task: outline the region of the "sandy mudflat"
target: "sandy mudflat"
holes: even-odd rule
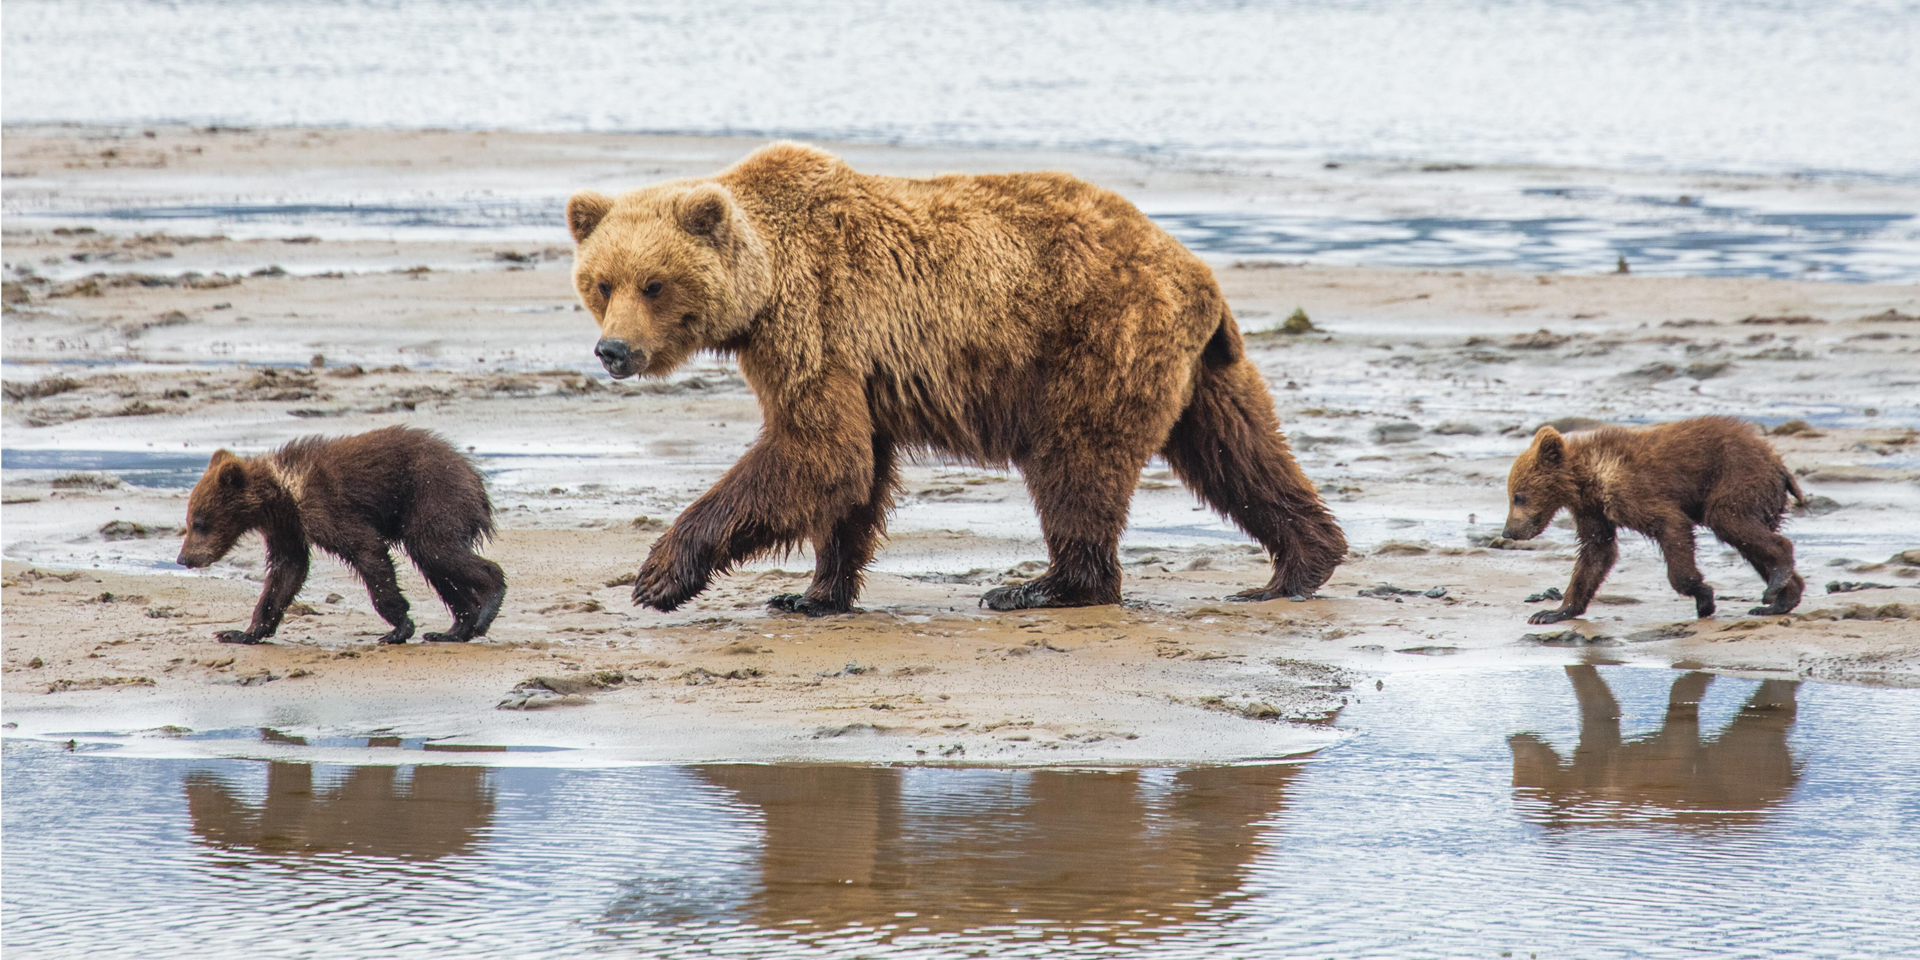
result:
[[[6,135],[4,713],[12,734],[260,727],[348,735],[383,731],[475,743],[579,746],[581,758],[625,760],[818,758],[1002,763],[1208,761],[1297,754],[1337,736],[1324,721],[1398,672],[1570,661],[1676,663],[1854,682],[1920,684],[1920,565],[1889,560],[1920,543],[1920,288],[1749,280],[1464,273],[1215,261],[1244,329],[1262,331],[1303,307],[1321,332],[1251,337],[1303,465],[1333,501],[1355,551],[1315,601],[1238,605],[1220,598],[1265,579],[1264,560],[1153,464],[1144,475],[1125,549],[1127,604],[1114,608],[999,615],[976,608],[983,589],[1036,571],[1046,556],[1017,474],[931,460],[914,465],[858,615],[813,621],[765,612],[765,597],[804,585],[810,556],[776,557],[726,579],[674,615],[631,608],[624,585],[660,528],[725,469],[758,428],[754,399],[727,362],[700,358],[664,383],[612,383],[591,365],[592,324],[573,307],[565,232],[535,220],[422,228],[295,212],[219,227],[220,207],[370,203],[546,210],[577,186],[610,188],[718,168],[754,144],[714,139],[379,132],[28,129]],[[245,649],[213,643],[212,632],[244,623],[259,585],[257,540],[206,574],[170,568],[189,474],[217,446],[258,453],[301,434],[356,432],[399,422],[435,429],[471,450],[489,475],[504,532],[490,550],[512,579],[506,610],[485,643],[384,649],[363,588],[324,559],[275,644]],[[1494,549],[1506,466],[1538,422],[1567,416],[1641,423],[1709,413],[1810,422],[1813,432],[1774,440],[1818,507],[1789,521],[1810,593],[1791,617],[1745,618],[1761,587],[1743,561],[1703,536],[1700,565],[1723,596],[1720,618],[1695,622],[1651,547],[1633,538],[1586,621],[1529,628],[1527,595],[1566,584],[1571,532],[1554,529],[1539,550]],[[848,156],[876,172],[1067,168],[1164,207],[1226,205],[1272,184],[1099,157],[857,148]],[[421,630],[443,627],[443,613],[411,573],[404,581]],[[154,735],[135,742],[152,751],[233,750],[233,744]],[[1360,597],[1383,582],[1418,594]],[[1828,595],[1829,581],[1877,585]]]

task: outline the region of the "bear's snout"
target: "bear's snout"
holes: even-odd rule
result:
[[[612,338],[602,338],[597,342],[594,352],[611,375],[618,380],[632,375],[636,372],[633,352],[629,344],[624,340]]]
[[[192,556],[184,549],[176,556],[176,563],[184,567],[191,568],[195,568],[206,565],[197,558],[199,557]]]

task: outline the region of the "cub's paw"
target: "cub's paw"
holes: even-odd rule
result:
[[[1710,596],[1704,599],[1696,599],[1696,614],[1698,619],[1705,619],[1714,616],[1716,609],[1716,604],[1714,599]]]
[[[836,604],[830,601],[810,598],[803,594],[794,594],[790,593],[777,595],[769,599],[767,606],[782,612],[803,614],[810,617],[828,616],[858,612],[858,608],[845,604]]]
[[[1549,624],[1574,619],[1576,615],[1563,610],[1556,609],[1554,610],[1545,610],[1536,612],[1527,619],[1530,624]]]
[[[443,633],[431,632],[422,635],[422,641],[432,643],[465,643],[471,640],[470,634],[453,631]]]
[[[218,642],[232,644],[255,645],[263,644],[267,642],[263,637],[257,636],[245,631],[233,630],[217,631],[215,637]]]
[[[382,644],[393,645],[405,644],[413,635],[415,631],[415,625],[408,620],[396,626],[388,633],[380,638],[378,642]]]

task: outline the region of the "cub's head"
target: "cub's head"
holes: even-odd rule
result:
[[[615,379],[641,374],[663,376],[700,349],[720,348],[744,335],[770,295],[770,265],[764,245],[727,187],[712,182],[674,181],[611,197],[589,191],[573,195],[566,208],[569,227],[577,245],[573,278],[579,295],[600,326],[596,354]]]
[[[1511,469],[1508,482],[1509,510],[1502,536],[1517,540],[1533,539],[1545,529],[1558,511],[1576,500],[1576,489],[1568,459],[1567,445],[1563,437],[1553,426],[1541,426],[1530,447],[1517,458]]]
[[[243,460],[223,449],[213,454],[208,468],[190,494],[185,541],[176,561],[189,568],[208,566],[225,556],[241,536],[257,524],[258,499],[250,495],[249,487],[252,482]]]

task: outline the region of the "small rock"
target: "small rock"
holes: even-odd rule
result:
[[[1375,424],[1371,431],[1374,441],[1381,444],[1403,443],[1412,441],[1418,437],[1421,432],[1419,425],[1410,421],[1388,421]]]
[[[1826,584],[1826,593],[1831,594],[1863,591],[1877,589],[1897,589],[1899,585],[1894,585],[1871,582],[1831,581]]]
[[[1812,495],[1807,498],[1805,505],[1796,509],[1812,516],[1823,516],[1842,509],[1842,505],[1832,498],[1822,495]]]
[[[1821,437],[1825,435],[1803,420],[1795,419],[1784,422],[1768,431],[1773,436],[1800,436],[1812,438]]]
[[[1497,536],[1489,539],[1486,545],[1494,549],[1531,551],[1550,550],[1558,549],[1563,545],[1557,542],[1543,539],[1521,540],[1515,540],[1501,536]]]
[[[1375,555],[1421,555],[1428,554],[1434,549],[1434,545],[1427,541],[1403,541],[1391,540],[1382,542],[1375,550]]]
[[[1520,638],[1520,642],[1549,646],[1585,646],[1601,644],[1613,638],[1597,634],[1589,636],[1574,630],[1569,629],[1555,632],[1525,634]]]
[[[1679,639],[1694,636],[1696,631],[1688,626],[1683,624],[1676,623],[1663,626],[1635,632],[1627,635],[1625,639],[1634,643],[1673,639]]]
[[[1478,436],[1483,434],[1483,428],[1476,424],[1463,421],[1450,420],[1442,422],[1433,428],[1432,432],[1441,435],[1463,435]]]

